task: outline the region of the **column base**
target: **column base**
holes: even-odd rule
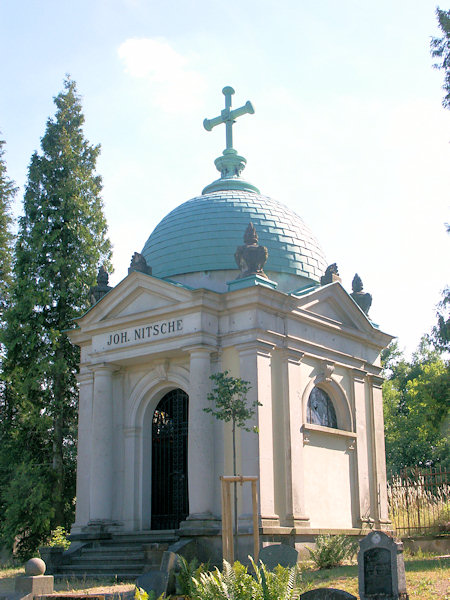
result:
[[[221,531],[221,519],[217,516],[209,512],[204,513],[198,513],[190,514],[186,519],[180,523],[179,532],[180,536],[201,535],[218,535]]]
[[[301,515],[288,514],[286,517],[286,525],[295,528],[299,528],[310,527],[310,518],[305,515]]]

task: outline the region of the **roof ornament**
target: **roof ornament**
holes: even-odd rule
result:
[[[128,270],[128,274],[134,271],[142,272],[151,275],[152,273],[152,267],[147,264],[146,260],[143,255],[135,251],[131,260],[130,266]]]
[[[97,285],[90,288],[90,300],[92,305],[96,304],[102,297],[112,289],[112,287],[108,285],[109,276],[104,266],[105,265],[101,265],[98,272],[97,279]]]
[[[371,306],[372,302],[372,294],[363,292],[363,284],[361,279],[358,274],[355,274],[352,283],[352,292],[350,295],[363,312],[367,315]]]
[[[254,275],[257,275],[268,279],[263,269],[268,257],[268,252],[267,248],[258,244],[258,236],[253,223],[250,222],[244,234],[244,245],[238,246],[238,247],[235,253],[235,260],[241,272],[236,279],[240,279]]]
[[[341,279],[339,275],[337,264],[333,263],[327,267],[323,276],[321,276],[320,283],[322,285],[326,285],[337,281],[341,283]]]
[[[233,147],[233,132],[232,128],[237,118],[245,114],[254,114],[254,108],[251,102],[247,101],[244,105],[239,108],[232,110],[232,96],[236,91],[230,86],[225,86],[222,91],[225,97],[225,107],[219,116],[211,119],[204,119],[203,123],[204,127],[207,131],[211,131],[214,127],[220,124],[225,124],[226,128],[226,147],[221,156],[217,158],[214,162],[217,169],[221,174],[221,178],[208,186],[203,190],[203,194],[218,190],[229,189],[244,189],[259,192],[257,188],[249,183],[238,179],[245,166],[247,161],[243,156],[238,155],[237,151]]]

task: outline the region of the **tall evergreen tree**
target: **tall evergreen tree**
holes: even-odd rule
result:
[[[11,210],[11,205],[16,194],[17,190],[13,181],[9,179],[4,158],[4,149],[5,141],[0,139],[0,323],[3,323],[3,317],[7,301],[7,296],[8,290],[11,280],[12,256],[12,233],[11,229],[13,221]]]
[[[6,454],[7,438],[9,434],[8,427],[9,388],[4,370],[4,346],[3,342],[4,316],[7,305],[11,282],[12,256],[12,246],[13,236],[11,231],[13,220],[11,212],[11,205],[17,191],[13,181],[8,177],[6,165],[4,158],[4,141],[0,139],[0,450],[0,489],[4,489],[8,481],[9,469],[2,468],[3,464],[1,457]],[[2,513],[2,502],[0,497],[0,516]]]
[[[436,68],[444,70],[445,76],[443,88],[445,93],[442,103],[445,108],[450,108],[450,10],[446,11],[441,9],[438,7],[436,11],[439,26],[444,36],[440,38],[432,38],[431,43],[431,53],[433,57],[440,60],[434,66]]]
[[[75,492],[75,462],[77,394],[76,377],[80,350],[72,345],[64,331],[75,326],[73,320],[88,308],[90,286],[94,284],[99,263],[109,264],[111,251],[101,197],[101,177],[94,172],[100,148],[89,144],[83,133],[84,116],[75,83],[67,77],[63,90],[54,100],[57,108],[55,118],[48,120],[45,134],[41,141],[41,154],[34,153],[31,159],[24,199],[24,216],[20,218],[14,270],[15,277],[6,329],[7,367],[14,391],[14,408],[12,412],[10,454],[14,468],[9,486],[3,491],[3,539],[10,544],[19,538],[22,555],[32,551],[54,525],[70,526],[73,513],[73,500]]]

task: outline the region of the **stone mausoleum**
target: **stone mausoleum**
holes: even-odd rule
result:
[[[251,383],[248,400],[260,402],[254,424],[260,433],[237,431],[238,472],[246,476],[257,475],[261,541],[281,541],[298,546],[320,532],[359,533],[366,528],[387,529],[388,523],[380,362],[380,352],[392,338],[373,324],[367,314],[371,299],[357,279],[351,295],[342,287],[335,264],[328,267],[319,243],[300,217],[284,204],[266,196],[240,176],[246,162],[233,148],[232,126],[237,117],[254,111],[250,102],[234,111],[231,107],[232,88],[224,88],[225,108],[218,118],[204,121],[206,130],[224,122],[228,146],[215,162],[221,178],[206,186],[201,195],[179,205],[158,224],[139,253],[134,256],[127,276],[115,288],[108,288],[106,273],[100,272],[92,307],[80,320],[71,338],[81,349],[76,521],[72,529],[75,539],[95,538],[96,532],[143,534],[170,531],[204,544],[212,554],[220,554],[221,502],[220,475],[232,475],[231,428],[204,412],[211,387],[210,375],[224,370]],[[251,491],[244,486],[239,489],[239,524],[242,548],[251,547]]]

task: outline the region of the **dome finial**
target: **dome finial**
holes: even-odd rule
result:
[[[226,147],[221,156],[214,161],[217,168],[221,174],[221,179],[208,186],[202,191],[204,193],[221,189],[244,189],[259,192],[257,188],[251,184],[240,180],[236,181],[239,177],[246,164],[246,159],[238,154],[233,145],[232,127],[237,118],[245,114],[252,114],[255,112],[252,104],[249,100],[242,107],[232,110],[232,96],[235,92],[231,86],[225,86],[222,91],[225,97],[225,107],[221,112],[220,116],[210,119],[204,119],[203,123],[205,130],[210,131],[217,125],[224,123],[226,127]]]

